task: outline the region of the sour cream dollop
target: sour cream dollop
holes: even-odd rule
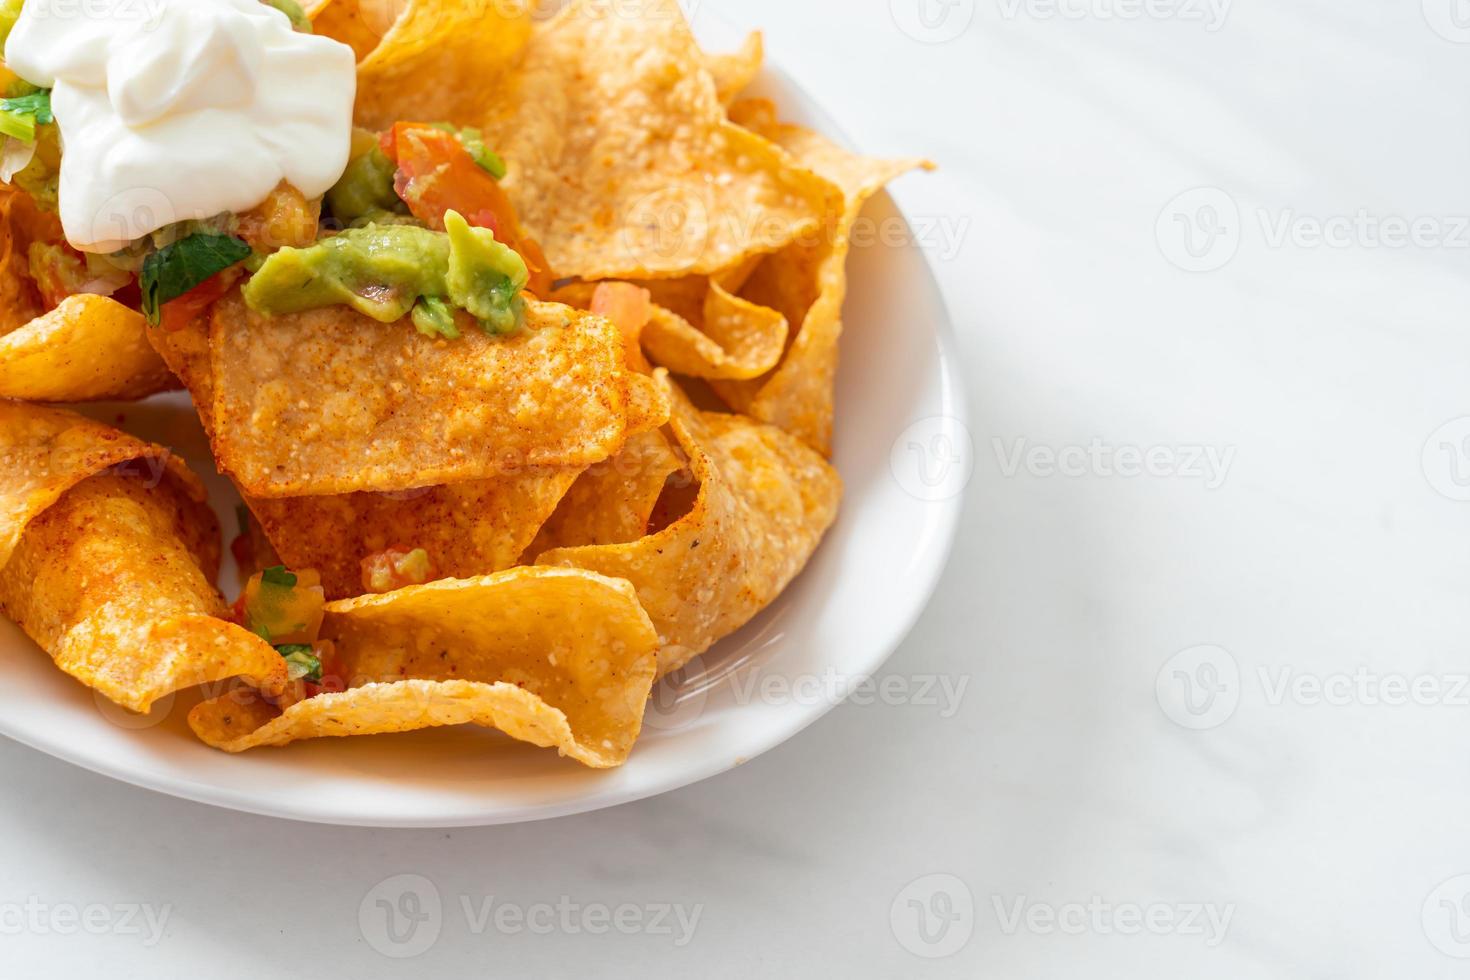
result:
[[[69,243],[83,251],[108,253],[174,222],[251,210],[284,179],[309,198],[323,194],[340,178],[349,160],[356,81],[353,49],[332,39],[295,32],[286,14],[255,0],[28,0],[5,46],[5,61],[22,79],[52,90],[51,105],[63,142],[59,193],[61,222]]]

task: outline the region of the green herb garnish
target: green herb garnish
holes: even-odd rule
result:
[[[166,246],[151,254],[144,260],[139,280],[142,294],[142,310],[150,324],[157,325],[161,318],[161,309],[164,304],[185,294],[210,278],[250,256],[253,249],[242,240],[228,235],[209,233],[196,233]]]
[[[299,644],[288,644],[275,647],[288,665],[288,676],[290,680],[306,679],[315,682],[320,682],[322,678],[322,666],[319,658],[314,654],[312,646]]]
[[[473,127],[458,128],[448,123],[431,124],[436,128],[454,134],[461,144],[479,166],[498,180],[504,179],[508,172],[503,158],[486,147],[481,129]]]
[[[461,139],[471,156],[480,167],[489,173],[497,180],[501,180],[505,178],[508,172],[506,165],[502,157],[487,148],[479,138],[469,139],[462,134]],[[478,134],[478,130],[469,130],[473,132]]]
[[[288,571],[284,565],[280,565],[265,569],[262,573],[262,583],[278,586],[288,587],[295,587],[299,581],[296,574]]]
[[[36,123],[44,125],[55,122],[51,106],[51,92],[47,90],[40,90],[25,95],[0,99],[0,108],[8,112],[32,116]]]

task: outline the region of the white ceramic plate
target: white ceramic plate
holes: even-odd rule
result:
[[[960,473],[968,461],[964,403],[946,313],[934,280],[917,246],[856,248],[851,264],[836,430],[836,463],[847,485],[841,516],[806,571],[779,601],[743,630],[659,686],[641,739],[627,766],[600,773],[492,732],[468,728],[353,739],[326,739],[232,756],[205,747],[188,732],[184,717],[195,696],[166,699],[148,717],[128,715],[64,675],[14,626],[0,621],[0,732],[56,757],[129,783],[188,799],[260,814],[332,824],[417,827],[489,825],[555,817],[633,801],[688,785],[753,759],[798,733],[839,702],[843,685],[874,674],[915,623],[942,572],[958,522]],[[202,432],[180,395],[139,404],[89,407],[88,413],[175,448],[207,478],[227,535],[235,528],[233,490],[214,473]],[[784,116],[840,138],[829,118],[778,72],[768,71],[758,87],[780,104]],[[740,36],[702,13],[695,26],[712,49],[733,50]],[[902,220],[888,197],[872,202],[864,218],[886,228]],[[228,566],[221,581],[236,580]]]

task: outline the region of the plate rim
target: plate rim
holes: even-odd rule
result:
[[[209,806],[288,821],[326,825],[394,829],[440,829],[506,825],[556,819],[617,807],[662,795],[717,777],[764,755],[807,730],[845,701],[846,697],[821,699],[765,728],[742,756],[733,759],[729,753],[712,753],[705,764],[692,765],[640,785],[545,803],[500,804],[497,809],[463,810],[437,817],[346,814],[291,798],[264,803],[256,795],[218,783],[200,781],[168,773],[138,772],[124,763],[78,750],[61,733],[49,738],[39,731],[18,728],[0,711],[0,735],[79,768],[139,788]],[[909,583],[910,611],[874,646],[862,670],[875,673],[902,645],[926,613],[953,555],[966,505],[963,492],[949,498],[925,503],[934,508],[928,521],[938,531],[934,558],[926,564],[924,581]],[[934,333],[939,416],[961,421],[968,419],[969,402],[963,375],[958,371],[957,336],[945,296],[925,250],[915,247],[936,314]],[[778,65],[767,63],[761,76],[799,93],[822,134],[851,149],[854,143],[823,104]],[[896,213],[909,223],[901,207],[884,191]],[[709,26],[710,12],[700,11],[701,26]]]

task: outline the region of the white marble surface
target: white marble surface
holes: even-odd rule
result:
[[[1470,508],[1455,477],[1470,473],[1470,423],[1435,432],[1470,413],[1469,275],[1470,45],[1456,44],[1450,1],[1307,0],[1244,0],[1225,8],[1180,0],[928,0],[932,29],[913,17],[920,0],[702,0],[730,20],[767,28],[770,53],[871,152],[924,152],[945,164],[938,176],[906,179],[895,195],[918,226],[962,232],[956,246],[934,231],[928,246],[957,323],[973,395],[976,466],[962,538],[931,611],[887,667],[913,691],[934,678],[964,692],[957,704],[846,705],[787,746],[728,775],[660,799],[552,823],[450,833],[337,830],[236,815],[129,788],[0,743],[0,975],[129,977],[396,976],[1309,977],[1464,976],[1470,937],[1470,840],[1462,827],[1469,797]],[[413,960],[386,959],[375,900],[403,892],[397,874],[423,875],[443,900],[437,934]],[[1153,475],[1123,476],[1128,447],[1152,450]],[[167,917],[157,932],[111,910],[133,904]],[[1196,221],[1192,260],[1175,215]],[[625,902],[623,929],[594,930]],[[91,905],[93,935],[67,918]],[[1416,242],[1385,246],[1419,218]],[[1312,222],[1325,224],[1336,245],[1312,239]]]

